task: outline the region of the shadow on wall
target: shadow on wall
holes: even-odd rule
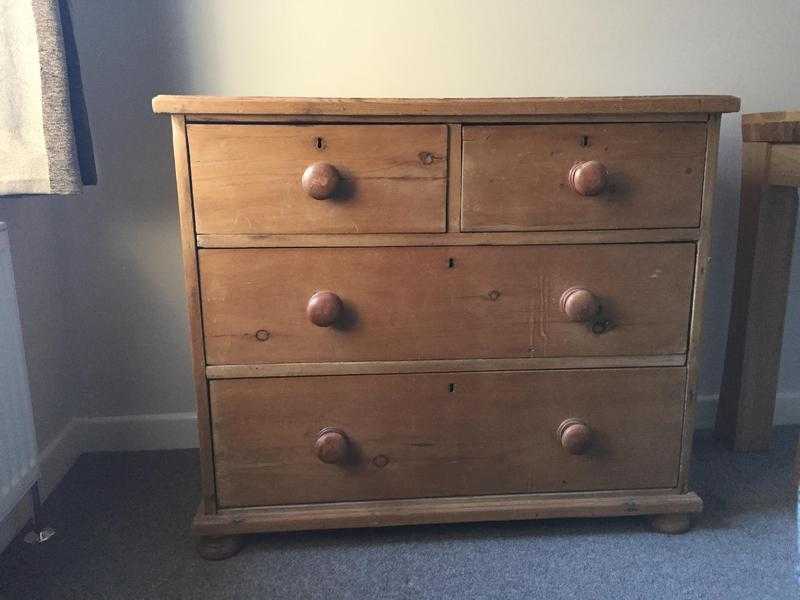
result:
[[[64,215],[64,235],[69,240],[65,250],[70,264],[65,300],[70,305],[70,318],[77,324],[70,339],[71,351],[79,355],[83,402],[80,413],[89,416],[164,413],[194,410],[179,241],[176,198],[169,119],[152,115],[150,98],[163,91],[184,92],[190,90],[184,30],[190,3],[174,2],[73,3],[72,10],[98,167],[99,186],[87,189],[83,197],[75,198],[71,210]]]

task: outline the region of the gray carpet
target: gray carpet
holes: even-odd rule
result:
[[[797,549],[794,494],[789,484],[796,428],[779,428],[772,452],[760,455],[736,455],[721,448],[705,433],[698,434],[692,484],[705,500],[706,510],[690,533],[677,537],[650,532],[640,518],[467,524],[267,535],[255,537],[236,558],[214,564],[197,559],[187,530],[198,499],[197,459],[194,451],[149,452],[87,455],[82,457],[45,505],[49,522],[57,529],[57,536],[42,546],[28,546],[17,539],[0,558],[0,599],[278,598],[282,599],[439,598],[725,599],[800,599],[794,576]]]

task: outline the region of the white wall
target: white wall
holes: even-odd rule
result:
[[[57,257],[51,247],[26,246],[27,265],[49,261],[68,266],[62,292],[41,300],[43,313],[58,313],[72,333],[68,359],[80,369],[76,390],[82,414],[92,417],[193,411],[193,407],[168,119],[150,114],[150,98],[157,93],[182,93],[331,96],[514,96],[720,93],[741,95],[745,112],[800,107],[800,2],[789,0],[756,3],[744,0],[708,1],[553,2],[424,0],[370,1],[235,1],[227,0],[113,1],[71,0],[101,183],[69,203],[69,210],[45,209],[59,220]],[[715,395],[720,381],[728,314],[737,209],[740,142],[738,116],[724,117],[714,241],[715,266],[710,289],[701,393]],[[800,301],[796,260],[780,387],[782,395],[799,397]],[[28,340],[44,337],[45,326],[25,319]]]

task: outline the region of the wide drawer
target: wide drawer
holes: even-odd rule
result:
[[[224,380],[210,381],[216,486],[220,507],[422,497],[542,492],[561,492],[675,487],[677,480],[681,442],[685,372],[683,368],[349,376]],[[328,436],[324,451],[317,448],[320,434],[325,429],[337,438],[334,445]],[[567,431],[570,424],[582,426],[581,445],[575,446],[575,430]]]
[[[706,123],[590,124],[467,126],[463,127],[462,231],[589,230],[648,228],[695,227],[699,225],[706,147]],[[598,161],[579,175],[577,189],[583,193],[600,192],[595,195],[583,195],[569,186],[570,172],[574,164]]]
[[[196,124],[187,126],[196,230],[200,234],[301,233],[368,233],[441,232],[445,230],[445,204],[447,169],[447,129],[441,125],[219,125]],[[320,162],[333,167],[333,176],[328,178]],[[303,182],[307,168],[310,177]]]
[[[202,249],[198,253],[207,365],[345,361],[683,354],[686,349],[695,246],[691,243],[482,247],[453,247]],[[306,311],[310,299],[318,291],[332,291],[344,304],[332,327],[318,327],[310,321]],[[601,309],[573,322],[561,303],[566,291],[587,289]]]

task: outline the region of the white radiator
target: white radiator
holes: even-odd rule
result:
[[[37,446],[32,414],[28,377],[12,266],[8,232],[5,223],[0,222],[0,519],[4,518],[18,503],[38,478]]]

